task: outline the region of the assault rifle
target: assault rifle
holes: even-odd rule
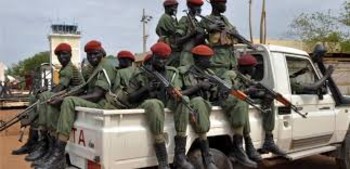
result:
[[[253,46],[252,42],[251,42],[238,33],[236,30],[230,29],[225,26],[224,30],[225,32],[226,33],[238,40],[239,42],[245,44],[250,48],[256,51],[257,49],[257,48]],[[213,24],[224,25],[226,25],[222,22],[224,21],[218,21],[210,19],[202,15],[198,14],[195,14],[204,20],[209,22]]]
[[[140,68],[145,71],[145,72],[153,77],[158,81],[167,89],[171,90],[172,93],[176,95],[177,98],[175,99],[179,99],[182,103],[188,109],[190,113],[192,122],[195,123],[196,123],[197,114],[198,112],[193,109],[190,105],[189,103],[184,97],[181,92],[177,89],[162,75],[159,72],[150,70],[145,66],[141,66]]]
[[[237,71],[234,72],[237,74],[238,78],[242,79],[242,80],[251,84],[257,87],[262,89],[273,97],[273,98],[281,103],[287,107],[291,108],[293,110],[298,114],[304,118],[306,118],[307,114],[306,112],[305,114],[300,112],[301,108],[299,108],[293,104],[281,94],[277,92],[274,91],[263,84],[259,82],[256,82],[248,78],[239,72]]]
[[[215,75],[209,75],[204,72],[204,71],[194,68],[201,74],[196,74],[203,77],[207,79],[211,82],[218,85],[224,89],[225,90],[229,91],[229,95],[230,94],[236,97],[236,98],[245,102],[252,106],[258,110],[263,113],[265,113],[267,112],[256,105],[255,105],[254,101],[250,98],[242,91],[238,89],[237,89],[232,85],[227,84],[227,82],[226,82],[217,76]],[[192,72],[195,73],[197,72]]]

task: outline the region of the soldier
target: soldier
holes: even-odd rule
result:
[[[195,123],[192,123],[195,132],[198,134],[199,138],[200,147],[202,154],[204,164],[207,169],[215,169],[217,168],[213,162],[213,158],[209,152],[209,144],[206,133],[210,130],[210,122],[209,118],[211,111],[212,105],[211,107],[210,99],[213,94],[213,90],[215,90],[215,86],[210,83],[205,77],[201,76],[198,71],[207,73],[209,75],[214,75],[214,73],[209,69],[210,65],[210,58],[214,55],[213,50],[208,47],[204,45],[199,45],[192,49],[194,61],[194,65],[190,65],[179,67],[179,72],[182,77],[183,86],[182,94],[187,95],[190,99],[190,103],[194,109],[198,112],[197,118]],[[181,164],[181,159],[185,158],[186,137],[182,136],[176,136],[174,141],[180,140],[184,143],[175,146],[175,153],[174,164],[176,165]],[[176,114],[181,114],[181,112],[177,112]]]
[[[51,114],[47,113],[47,106],[46,102],[56,93],[61,92],[65,90],[69,90],[76,86],[81,85],[84,81],[78,69],[72,64],[71,59],[71,45],[64,43],[60,43],[56,48],[54,52],[57,56],[59,61],[62,66],[61,70],[59,72],[59,80],[60,78],[59,84],[50,91],[43,92],[37,95],[41,105],[38,105],[36,113],[38,113],[38,121],[32,125],[38,125],[40,134],[40,138],[37,143],[34,151],[33,151],[24,159],[27,161],[33,161],[40,158],[45,155],[52,142],[52,138],[49,134],[48,130],[48,126],[46,124],[48,116],[56,114]]]
[[[123,50],[118,53],[117,56],[119,63],[119,68],[117,72],[114,84],[111,90],[108,94],[110,95],[105,99],[107,99],[107,103],[105,106],[105,108],[111,109],[115,108],[120,109],[130,108],[125,98],[127,96],[126,91],[129,85],[129,81],[136,68],[132,66],[132,65],[135,60],[135,56],[129,51]]]
[[[265,140],[261,150],[262,153],[266,153],[270,152],[276,155],[282,156],[286,156],[286,153],[278,148],[278,146],[274,143],[272,131],[273,131],[275,124],[275,115],[272,109],[271,105],[274,99],[271,95],[269,95],[262,90],[260,90],[244,81],[240,80],[242,86],[240,87],[246,94],[255,99],[257,99],[257,102],[261,104],[262,109],[266,112],[262,114],[262,118],[263,128],[265,132]],[[238,63],[239,67],[238,70],[245,76],[249,79],[254,75],[255,69],[256,64],[257,66],[257,61],[254,56],[250,55],[251,54],[247,54],[242,56],[238,59]],[[249,118],[246,119],[246,124],[244,128],[244,137],[247,155],[251,159],[258,162],[262,160],[260,154],[256,150],[253,145],[250,135],[250,129]]]
[[[106,92],[109,91],[112,85],[111,82],[115,82],[115,67],[111,64],[107,62],[109,61],[105,58],[106,54],[100,42],[98,41],[92,40],[85,45],[84,49],[87,54],[87,58],[90,64],[95,68],[93,73],[90,78],[86,81],[87,89],[86,94],[78,96],[70,96],[63,98],[57,98],[53,99],[50,103],[52,105],[58,105],[61,103],[59,115],[57,122],[56,129],[57,134],[54,142],[54,146],[50,154],[49,158],[38,165],[38,168],[57,169],[64,169],[66,165],[65,162],[65,148],[75,120],[75,107],[79,106],[95,108],[102,108],[106,102],[105,97]]]
[[[201,13],[201,6],[204,4],[203,0],[187,0],[188,13],[187,11],[186,13],[187,15],[182,17],[179,22],[179,25],[177,31],[177,35],[179,36],[177,39],[178,46],[181,46],[182,49],[180,57],[180,66],[188,65],[192,65],[194,64],[193,57],[191,52],[192,48],[199,44],[203,44],[204,40],[205,30],[199,25],[199,21],[197,20],[196,15]]]
[[[177,45],[176,40],[176,32],[178,25],[178,21],[176,17],[178,5],[178,2],[175,0],[165,0],[163,4],[165,11],[165,12],[161,17],[158,22],[156,29],[156,33],[159,37],[159,41],[165,42],[166,43],[171,47],[172,51],[172,52],[168,60],[168,61],[167,65],[171,66],[178,67],[179,63],[179,57],[181,50]]]
[[[212,11],[210,15],[206,17],[208,19],[202,19],[201,24],[208,32],[207,40],[210,46],[214,51],[214,55],[211,59],[213,65],[212,70],[219,76],[223,75],[225,71],[236,67],[237,60],[233,54],[233,48],[234,38],[231,33],[236,32],[235,28],[222,13],[226,12],[226,0],[210,0],[211,5],[212,7]]]
[[[165,88],[153,77],[146,73],[146,69],[149,69],[150,71],[157,72],[161,74],[167,79],[168,79],[173,86],[180,88],[180,82],[177,69],[172,67],[166,66],[167,59],[171,53],[171,48],[167,44],[162,42],[158,42],[151,47],[152,55],[151,59],[149,64],[147,64],[133,75],[129,83],[129,87],[128,91],[129,95],[128,101],[133,104],[142,108],[145,109],[145,113],[151,133],[153,134],[154,142],[154,149],[157,157],[159,169],[169,169],[167,150],[166,150],[164,134],[164,121],[165,115],[164,108],[173,102],[169,95],[170,92]],[[179,119],[175,127],[176,129],[180,125],[186,125]],[[188,119],[188,113],[187,115],[183,115]]]

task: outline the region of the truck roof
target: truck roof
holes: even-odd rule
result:
[[[267,49],[272,52],[277,52],[288,53],[302,55],[309,56],[308,53],[302,50],[297,49],[288,47],[273,45],[260,45],[263,46]]]

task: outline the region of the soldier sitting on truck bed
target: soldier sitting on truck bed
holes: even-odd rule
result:
[[[131,108],[128,102],[127,101],[127,94],[126,92],[129,85],[129,83],[130,79],[134,72],[135,72],[136,68],[132,65],[135,60],[135,56],[129,51],[124,50],[119,52],[118,52],[117,56],[119,63],[119,65],[114,84],[113,85],[111,91],[108,92],[106,96],[107,102],[104,108],[118,109],[122,109]]]
[[[183,83],[182,92],[184,95],[188,96],[190,100],[190,104],[198,113],[195,123],[192,122],[192,126],[199,137],[199,143],[202,154],[204,166],[208,169],[215,169],[217,168],[213,162],[213,158],[209,152],[209,144],[206,133],[210,130],[210,122],[209,118],[212,108],[210,101],[210,98],[213,94],[213,90],[217,90],[217,86],[210,83],[205,77],[201,76],[197,69],[210,75],[214,75],[213,71],[209,69],[210,65],[210,59],[214,53],[212,49],[207,46],[203,45],[199,45],[192,49],[192,53],[194,58],[194,65],[183,66],[178,68]],[[185,156],[186,138],[185,136],[176,136],[175,141],[179,140],[183,143],[175,148],[175,155],[174,164],[178,164],[181,158],[184,159]],[[181,112],[177,112],[176,114],[181,114]],[[186,126],[184,126],[184,130],[186,130]]]
[[[282,156],[286,156],[286,153],[278,148],[278,147],[274,142],[272,131],[274,130],[275,122],[275,115],[272,109],[271,105],[274,99],[274,98],[263,91],[247,82],[240,79],[242,86],[239,88],[242,88],[246,94],[255,99],[259,99],[259,103],[261,104],[262,109],[266,111],[265,113],[262,113],[262,120],[263,128],[265,132],[265,137],[264,144],[259,152],[266,153],[270,152],[276,155]],[[255,73],[255,66],[257,65],[257,61],[255,57],[249,54],[245,54],[238,59],[238,66],[239,64],[238,70],[245,76],[249,79],[253,81],[252,77]],[[244,128],[244,135],[246,150],[248,157],[256,161],[261,161],[262,159],[259,153],[258,154],[253,145],[252,141],[250,137],[250,126],[249,119],[247,119],[246,124]]]
[[[108,61],[105,57],[106,55],[102,46],[100,42],[94,40],[87,43],[84,49],[87,54],[87,58],[90,64],[95,68],[93,73],[86,83],[87,89],[86,94],[78,96],[71,96],[64,98],[56,98],[49,103],[55,105],[61,104],[60,109],[59,115],[57,119],[56,131],[57,133],[55,141],[54,139],[53,148],[47,153],[50,153],[49,158],[36,166],[39,168],[56,169],[63,169],[66,167],[65,148],[74,123],[76,114],[75,109],[78,106],[94,108],[102,108],[106,102],[105,97],[105,93],[110,90],[112,84],[110,83],[115,81],[115,76],[116,70],[114,66],[108,62]]]
[[[181,86],[177,69],[166,65],[167,60],[171,52],[171,48],[165,43],[159,42],[150,47],[153,54],[151,58],[150,63],[143,66],[133,75],[129,83],[128,95],[128,101],[138,107],[138,106],[144,109],[150,130],[153,135],[154,141],[154,149],[157,157],[159,169],[169,169],[168,158],[165,142],[164,129],[165,112],[164,111],[165,106],[169,106],[170,109],[175,109],[174,100],[170,98],[170,93],[154,76],[149,73],[151,72],[155,72],[163,76],[176,88],[180,88]],[[187,126],[186,121],[189,113],[185,112],[182,116],[174,116],[176,132],[182,132],[183,126]]]
[[[62,66],[59,72],[59,81],[58,85],[54,87],[51,91],[48,91],[38,94],[37,97],[39,99],[40,103],[35,111],[38,115],[38,120],[32,122],[30,130],[33,130],[33,126],[38,126],[40,134],[39,141],[31,146],[35,146],[35,150],[31,151],[28,156],[24,157],[26,161],[33,161],[38,159],[44,156],[48,150],[52,139],[49,126],[46,123],[46,119],[50,116],[56,114],[51,114],[47,112],[48,103],[47,103],[51,97],[57,93],[66,90],[68,91],[77,86],[82,84],[84,81],[81,74],[74,64],[72,64],[71,59],[72,54],[71,53],[71,46],[65,43],[61,43],[55,48],[54,52],[57,56],[59,61]],[[31,142],[35,135],[35,131],[29,131],[29,138],[28,142]],[[19,154],[23,150],[27,148],[23,147],[18,150],[13,152],[13,154]]]

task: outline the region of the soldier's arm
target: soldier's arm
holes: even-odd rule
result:
[[[67,88],[68,88],[70,82],[72,78],[72,74],[69,70],[65,69],[66,70],[62,70],[59,75],[59,84],[55,86],[52,90],[52,92],[56,93],[57,92],[62,91]]]
[[[131,103],[135,103],[139,102],[143,99],[144,99],[147,94],[148,96],[148,91],[149,89],[147,85],[141,85],[141,80],[139,79],[143,78],[139,76],[142,76],[138,73],[135,75],[133,75],[129,83],[128,93],[129,93],[128,97],[128,101]]]

